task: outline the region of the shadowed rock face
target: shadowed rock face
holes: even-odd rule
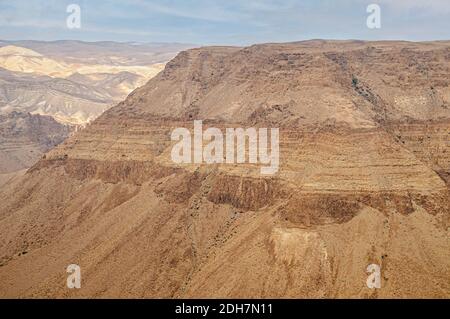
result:
[[[183,52],[166,65],[165,70],[87,127],[50,152],[20,179],[1,190],[0,203],[0,296],[67,297],[450,297],[450,249],[449,172],[450,94],[449,83],[450,51],[448,43],[356,42],[307,41],[298,43],[258,45],[246,48],[218,47],[196,49]],[[170,133],[176,127],[192,128],[193,119],[202,119],[205,127],[276,127],[280,129],[280,170],[275,176],[262,177],[258,165],[180,165],[172,163]],[[74,262],[82,268],[82,289],[73,292],[65,287],[66,267]],[[366,267],[374,262],[382,268],[382,290],[371,290],[366,287]]]
[[[26,113],[13,112],[8,114],[0,115],[0,153],[1,159],[0,170],[0,174],[13,172],[30,167],[40,159],[42,155],[60,143],[69,136],[71,129],[67,126],[58,123],[52,118],[48,116],[33,115]]]

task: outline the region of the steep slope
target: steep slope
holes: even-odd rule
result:
[[[32,113],[51,116],[61,123],[73,125],[83,125],[95,119],[106,110],[120,101],[125,97],[135,88],[144,84],[148,78],[129,72],[121,72],[116,74],[104,73],[98,73],[82,75],[77,72],[65,79],[13,72],[0,68],[0,113],[5,113],[13,111]],[[158,65],[155,69],[155,74],[157,73]]]
[[[119,63],[112,61],[108,64],[103,64],[101,58],[95,60],[93,56],[87,57],[74,61],[65,56],[60,56],[59,60],[55,60],[32,50],[20,47],[11,46],[0,47],[0,67],[14,72],[31,73],[35,74],[61,78],[65,78],[77,72],[83,74],[107,73],[114,74],[122,72],[131,72],[144,77],[149,78],[159,72],[166,60],[158,63],[140,64],[135,64]],[[94,55],[103,55],[107,53],[100,51]]]
[[[166,65],[165,69],[143,87],[136,90],[123,102],[106,112],[86,128],[50,152],[21,178],[2,188],[0,195],[0,297],[250,297],[450,297],[450,223],[448,174],[450,170],[450,120],[449,99],[450,49],[446,43],[308,41],[299,43],[258,45],[246,48],[218,47],[196,49],[183,52]],[[179,127],[191,128],[193,119],[202,119],[207,127],[280,127],[280,170],[275,176],[262,176],[258,165],[242,164],[205,165],[195,164],[174,164],[170,158],[172,129]],[[82,268],[82,289],[74,291],[65,287],[66,267],[74,262]],[[373,290],[366,288],[366,267],[374,262],[382,267],[382,289]]]
[[[39,160],[43,154],[60,143],[69,136],[70,128],[58,123],[49,117],[24,113],[13,112],[6,115],[0,115],[0,174],[10,173],[28,168]]]
[[[81,125],[96,118],[107,109],[113,105],[117,98],[110,95],[108,91],[103,88],[96,88],[90,85],[85,85],[74,81],[44,76],[28,75],[21,73],[0,69],[0,113],[7,113],[12,111],[23,112],[29,112],[35,114],[48,115],[63,123],[75,125]]]
[[[131,44],[108,42],[56,41],[52,42],[29,41],[1,41],[0,46],[0,112],[4,113],[14,110],[20,112],[29,112],[44,115],[50,115],[63,124],[84,125],[96,118],[107,109],[121,101],[134,89],[144,84],[163,69],[166,62],[175,56],[178,50],[192,46],[179,44]]]

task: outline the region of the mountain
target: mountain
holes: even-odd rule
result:
[[[176,50],[187,47],[187,45],[156,44],[136,45],[107,42],[56,41],[52,42],[26,41],[0,41],[0,114],[4,120],[8,118],[9,127],[21,128],[21,122],[14,126],[11,121],[23,121],[22,117],[14,115],[10,116],[10,112],[37,114],[51,117],[62,125],[60,143],[67,135],[65,125],[72,126],[71,130],[81,127],[92,121],[109,108],[121,101],[136,88],[143,85],[152,77],[162,70],[166,62],[176,55]],[[9,171],[9,169],[15,167],[21,171],[31,166],[48,148],[37,151],[33,145],[34,156],[14,159],[12,164],[9,154],[3,164],[8,170],[8,177],[3,176],[2,180],[10,179],[17,172]],[[14,147],[14,139],[0,140],[0,148],[9,149],[21,148],[23,142],[17,133],[18,142]],[[54,122],[44,121],[41,125],[50,124],[52,129]],[[23,134],[31,134],[27,129]],[[29,154],[28,149],[23,154]]]
[[[83,125],[95,119],[107,109],[116,104],[138,86],[145,84],[146,78],[130,72],[122,72],[115,74],[105,73],[85,74],[75,73],[66,78],[56,78],[18,72],[13,72],[0,68],[0,113],[6,113],[11,111],[26,112],[51,116],[62,124],[77,125]]]
[[[11,112],[5,115],[0,115],[0,185],[15,175],[14,174],[31,166],[39,160],[43,154],[60,143],[69,136],[71,129],[68,127],[58,123],[52,118],[47,116],[33,115],[26,113]]]
[[[124,43],[108,41],[94,42],[89,42],[69,40],[51,41],[37,41],[23,40],[21,41],[6,41],[0,42],[0,46],[4,46],[9,45],[23,47],[37,52],[52,59],[64,61],[71,63],[114,65],[149,65],[161,63],[165,63],[174,57],[179,52],[196,46],[192,44],[168,43]]]
[[[122,72],[115,74],[105,73],[85,74],[75,73],[66,79],[78,83],[82,83],[90,86],[97,90],[106,90],[111,97],[118,99],[129,94],[136,88],[145,84],[145,78],[138,75],[134,73],[128,72]]]
[[[0,113],[4,114],[12,111],[23,112],[52,116],[55,119],[64,124],[81,125],[93,120],[110,107],[111,107],[119,96],[124,96],[124,92],[118,96],[112,96],[108,91],[103,88],[98,89],[89,84],[87,85],[67,79],[54,78],[47,76],[41,76],[8,71],[0,68]]]
[[[0,56],[5,57],[12,56],[18,56],[36,58],[40,58],[43,56],[42,55],[32,50],[24,48],[8,45],[6,46],[0,47]]]
[[[70,73],[69,66],[66,65],[45,57],[35,51],[15,46],[6,46],[0,48],[0,66],[11,71],[27,73],[34,73],[42,75],[57,76],[66,76]]]
[[[2,89],[1,111],[6,112],[13,110],[20,112],[30,112],[43,115],[50,115],[62,124],[83,125],[93,120],[105,110],[124,99],[135,88],[144,84],[152,77],[162,70],[165,63],[173,57],[177,48],[187,47],[187,45],[136,45],[107,42],[92,43],[73,41],[42,42],[34,41],[3,41],[0,45],[0,80],[5,84]],[[17,78],[21,78],[21,83],[16,82]]]
[[[164,70],[82,130],[48,153],[24,175],[3,187],[0,194],[0,297],[244,297],[321,298],[450,297],[450,143],[450,48],[447,42],[412,43],[315,40],[295,43],[258,45],[247,47],[208,47],[183,51],[167,64]],[[260,175],[260,164],[176,164],[171,159],[171,132],[177,128],[192,128],[194,120],[203,120],[204,128],[279,128],[280,144],[279,171],[274,175]],[[82,274],[82,289],[70,290],[65,288],[68,264],[79,264]],[[369,289],[366,285],[369,264],[378,264],[382,271],[382,289]]]
[[[122,65],[114,63],[108,65],[102,64],[83,63],[69,64],[65,62],[59,62],[55,60],[47,58],[38,53],[31,50],[13,46],[8,46],[4,47],[0,47],[0,66],[5,69],[15,72],[29,73],[48,76],[56,78],[66,78],[76,73],[90,75],[100,73],[106,73],[115,74],[125,72],[130,72],[143,77],[151,77],[160,71],[163,67],[163,63],[157,63],[150,65]]]

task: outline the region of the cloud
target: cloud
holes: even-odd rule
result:
[[[36,36],[41,29],[40,38],[50,37],[88,39],[129,41],[186,42],[202,44],[250,44],[254,42],[277,42],[301,40],[311,38],[346,38],[375,39],[392,38],[412,40],[421,40],[450,38],[450,0],[265,0],[98,0],[94,1],[82,0],[0,0],[0,38],[23,37]],[[65,24],[67,16],[66,5],[77,2],[82,7],[82,29],[75,32],[68,31]],[[373,2],[382,6],[382,29],[375,31],[368,30],[365,23],[367,18],[366,7]]]

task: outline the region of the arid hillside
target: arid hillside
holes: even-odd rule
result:
[[[254,45],[250,47],[209,47],[184,51],[168,63],[162,72],[82,130],[48,153],[24,175],[0,189],[0,297],[170,297],[181,298],[200,297],[351,298],[414,297],[450,298],[450,43],[331,41],[315,40],[295,43]],[[263,176],[258,164],[175,164],[171,159],[171,131],[178,127],[192,128],[194,120],[203,120],[205,128],[257,127],[280,128],[280,167],[275,175]],[[70,264],[80,265],[82,274],[82,288],[73,290],[66,288],[66,267]],[[381,289],[368,289],[366,267],[371,264],[380,264],[382,273]]]
[[[1,85],[0,98],[0,114],[15,111],[51,116],[60,123],[74,125],[83,125],[95,119],[106,110],[124,99],[131,91],[145,83],[163,69],[165,63],[157,63],[146,65],[132,65],[120,63],[121,59],[104,64],[102,59],[94,60],[95,54],[85,58],[84,63],[79,59],[74,61],[70,54],[56,59],[26,48],[9,45],[0,47],[0,81]],[[96,54],[106,54],[101,48],[95,47],[91,51],[99,50]],[[60,48],[65,49],[67,45]]]
[[[17,174],[21,173],[33,165],[41,158],[43,154],[62,142],[69,136],[72,131],[70,127],[58,123],[52,118],[48,116],[34,115],[27,113],[12,112],[8,114],[0,115],[0,185],[2,185]]]

